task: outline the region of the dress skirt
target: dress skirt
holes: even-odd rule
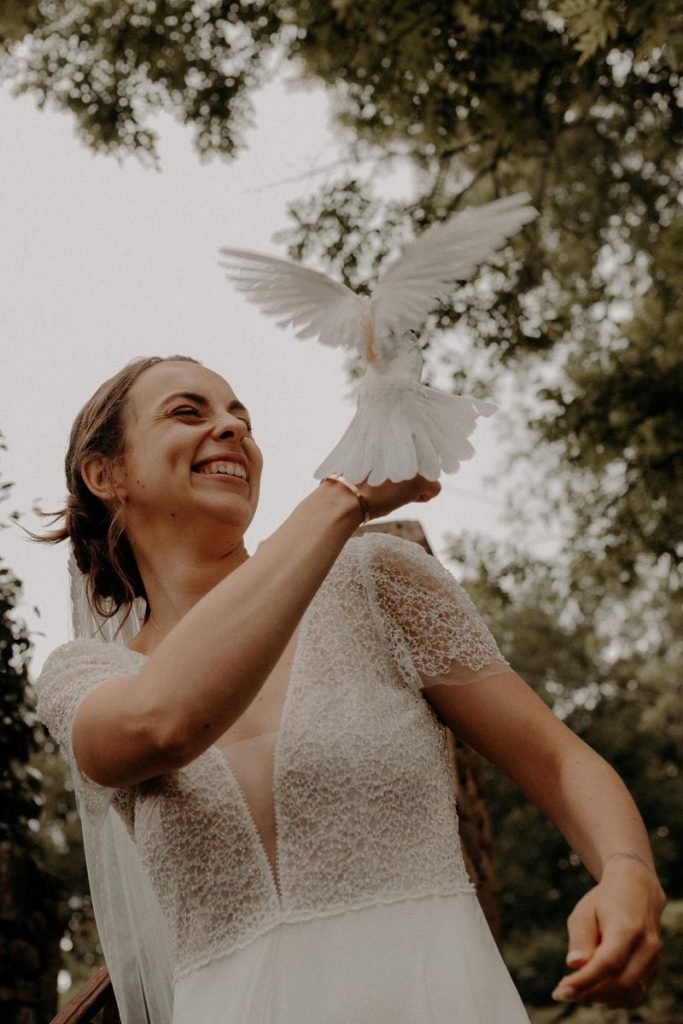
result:
[[[424,896],[279,925],[246,945],[180,978],[175,987],[173,1024],[529,1024],[528,1015],[498,950],[475,893],[463,892],[452,895]]]

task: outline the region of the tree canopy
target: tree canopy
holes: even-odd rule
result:
[[[193,128],[195,143],[200,153],[216,152],[229,156],[236,154],[251,110],[250,93],[265,71],[264,58],[281,28],[281,20],[265,0],[241,2],[197,2],[193,0],[36,0],[26,3],[15,0],[0,0],[0,75],[14,82],[20,92],[32,92],[42,106],[47,101],[74,114],[80,136],[96,150],[120,155],[133,152],[147,160],[155,160],[157,135],[147,122],[152,113],[166,109]]]
[[[683,16],[673,5],[586,3],[561,4],[513,2],[412,5],[293,4],[299,33],[290,48],[307,72],[328,83],[340,120],[353,131],[348,147],[357,155],[381,160],[398,152],[417,168],[418,192],[408,203],[381,201],[369,180],[353,173],[293,207],[291,253],[315,257],[353,280],[359,267],[364,276],[406,235],[471,203],[526,187],[542,215],[431,320],[427,340],[458,322],[489,356],[482,380],[489,387],[499,365],[513,378],[525,424],[547,453],[541,474],[566,485],[544,500],[548,515],[572,508],[571,541],[580,574],[590,570],[599,584],[634,585],[641,568],[663,558],[671,568],[680,567],[683,496],[683,361],[681,353],[681,137],[683,94],[679,72]],[[477,383],[477,370],[440,337],[437,349],[447,352],[456,385]]]
[[[149,114],[165,108],[192,127],[199,152],[233,157],[242,143],[254,91],[280,59],[329,88],[354,169],[291,210],[290,251],[315,259],[356,284],[369,284],[386,254],[429,223],[472,203],[527,188],[541,215],[430,320],[424,341],[450,366],[454,386],[490,391],[494,378],[514,379],[521,420],[537,442],[527,473],[556,481],[555,492],[545,495],[545,515],[567,518],[577,578],[590,574],[595,584],[631,587],[657,561],[669,567],[671,586],[680,587],[683,521],[683,361],[681,355],[681,186],[683,11],[675,0],[654,4],[649,0],[535,0],[369,3],[314,0],[126,0],[34,0],[29,4],[0,0],[0,73],[16,87],[73,112],[83,138],[100,151],[154,158],[156,141]],[[378,170],[396,155],[416,168],[416,195],[408,202],[387,202],[375,193],[371,177],[359,173],[360,160],[374,160]],[[488,357],[482,372],[457,339],[463,330]]]

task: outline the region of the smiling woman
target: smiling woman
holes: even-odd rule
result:
[[[195,462],[192,467],[193,472],[205,475],[230,476],[248,480],[247,459],[240,451],[232,449],[223,452],[211,454]],[[212,403],[210,398],[205,395],[191,392],[176,392],[162,402],[162,417],[170,411],[171,416],[192,420],[198,423],[210,416],[212,412]],[[228,401],[225,407],[228,413],[239,412],[244,419],[247,435],[252,436],[252,429],[248,409],[236,398]],[[183,399],[193,404],[175,407],[176,402]],[[221,399],[217,398],[217,408],[220,415]]]
[[[586,863],[604,878],[586,907],[611,909],[614,933],[623,936],[623,911],[637,909],[639,937],[615,996],[632,999],[657,971],[656,931],[661,899],[644,828],[629,797],[513,671],[462,586],[419,546],[379,532],[353,536],[361,522],[437,496],[441,485],[423,478],[356,487],[341,478],[323,480],[251,557],[243,540],[258,505],[263,461],[246,409],[225,379],[190,359],[139,359],[102,386],[75,420],[66,461],[69,494],[62,527],[47,539],[69,539],[80,570],[74,578],[87,587],[94,624],[109,615],[124,623],[115,643],[84,634],[51,653],[37,682],[38,715],[59,743],[71,770],[81,816],[97,925],[123,1024],[227,1024],[448,1024],[528,1024],[528,1018],[489,930],[462,855],[445,724],[504,766],[559,823]],[[604,994],[605,948],[598,946],[598,964],[578,972],[586,992]],[[136,603],[142,607],[139,629],[124,619]],[[584,953],[593,933],[578,932]],[[598,782],[603,794],[586,799]]]
[[[135,360],[102,384],[83,408],[73,424],[65,464],[68,492],[67,505],[56,517],[64,520],[63,526],[37,539],[55,543],[71,538],[76,563],[87,579],[88,598],[102,617],[115,617],[124,605],[129,611],[133,600],[140,598],[145,602],[144,621],[149,618],[149,602],[137,557],[130,546],[134,530],[124,528],[124,515],[131,481],[151,499],[154,482],[166,469],[159,462],[157,444],[174,420],[187,426],[174,432],[177,445],[183,437],[186,447],[201,425],[221,411],[233,422],[232,429],[239,436],[243,431],[251,438],[252,430],[248,412],[223,379],[202,367],[194,358],[179,355],[166,358],[152,357]],[[253,445],[251,491],[254,509],[257,502],[261,455]],[[241,450],[225,448],[217,454],[243,466],[238,478],[246,478],[247,459]],[[201,466],[216,464],[216,453],[201,458],[190,467],[198,472]],[[179,384],[187,385],[188,377],[202,384],[202,391],[172,389]],[[135,458],[149,457],[152,465],[135,467]],[[125,461],[126,449],[135,456]],[[171,517],[178,520],[179,512],[175,508]]]
[[[192,559],[215,565],[201,585],[213,585],[231,567],[247,558],[242,536],[252,520],[258,504],[262,459],[260,450],[253,438],[246,408],[221,376],[193,362],[169,359],[145,368],[131,385],[120,420],[125,446],[116,459],[93,452],[81,460],[80,472],[86,487],[104,506],[125,517],[127,542],[144,583],[144,599],[154,610],[155,621],[167,632],[190,605],[171,596],[176,584],[168,577],[184,574],[188,527],[192,532]],[[147,634],[144,629],[138,641],[139,650],[145,648]]]

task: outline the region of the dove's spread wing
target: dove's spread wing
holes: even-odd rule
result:
[[[368,320],[369,309],[367,303],[344,285],[336,282],[324,274],[293,263],[239,248],[220,248],[219,264],[227,271],[228,278],[263,312],[276,318],[279,326],[293,325],[299,338],[318,337],[322,343],[332,346],[355,346],[363,343],[366,335],[364,327]]]
[[[373,321],[375,332],[383,338],[400,335],[410,329],[419,330],[429,314],[439,302],[446,300],[452,293],[454,282],[467,279],[482,260],[522,226],[537,216],[537,211],[529,203],[528,193],[519,193],[476,207],[470,207],[446,221],[434,224],[407,246],[401,255],[383,274],[372,295]]]

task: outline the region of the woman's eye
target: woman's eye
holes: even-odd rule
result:
[[[193,416],[201,418],[201,413],[197,408],[188,406],[186,407],[179,407],[173,410],[172,415],[180,417],[189,416]],[[250,421],[243,420],[247,429],[248,434],[251,434],[253,429]]]

